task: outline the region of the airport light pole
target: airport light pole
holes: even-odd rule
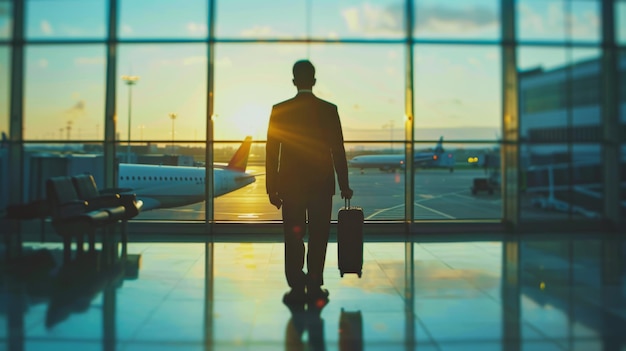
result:
[[[174,148],[175,130],[175,119],[177,118],[177,114],[175,113],[170,113],[169,116],[172,121],[172,136],[171,134],[172,140],[172,147],[171,145],[172,150],[172,154],[174,154]]]
[[[131,119],[132,97],[132,86],[136,84],[139,80],[140,76],[130,75],[122,75],[122,79],[128,86],[128,127],[127,132],[128,136],[127,147],[127,155],[126,162],[130,164],[130,153],[131,147],[130,143],[131,137]]]

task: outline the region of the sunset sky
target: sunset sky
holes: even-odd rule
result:
[[[264,139],[271,105],[295,95],[295,89],[291,83],[291,66],[297,59],[310,58],[317,68],[318,84],[313,88],[316,95],[338,104],[347,140],[403,139],[405,46],[399,41],[381,44],[344,44],[242,43],[222,42],[215,44],[215,136],[222,140],[239,140],[250,134],[257,140]],[[493,139],[500,129],[501,85],[499,6],[496,0],[450,0],[417,0],[415,33],[417,40],[480,40],[485,45],[461,45],[417,42],[414,65],[416,137],[436,140],[441,133],[449,139]],[[128,88],[120,78],[125,74],[139,75],[140,81],[133,87],[131,140],[172,140],[171,112],[177,114],[174,126],[174,140],[204,140],[207,96],[207,44],[199,43],[152,44],[123,43],[118,46],[117,129],[123,141],[128,137]],[[30,45],[26,47],[25,98],[25,139],[66,139],[68,135],[72,139],[102,139],[105,85],[105,44]],[[265,1],[217,1],[216,10],[216,39],[297,39],[309,36],[321,39],[403,39],[403,3],[399,1],[312,1],[274,0],[270,8]],[[201,39],[207,36],[206,1],[122,0],[120,4],[119,35],[121,39]],[[524,41],[563,41],[567,38],[565,10],[571,10],[572,38],[575,42],[600,43],[599,3],[594,1],[573,1],[570,6],[565,1],[521,0],[517,4],[519,40]],[[29,39],[104,39],[106,35],[106,3],[102,0],[28,1],[26,34]],[[598,56],[596,48],[534,47],[521,45],[518,51],[518,66],[522,69],[536,67],[553,68],[572,60]],[[0,46],[0,131],[8,130],[8,79],[10,53],[7,46]],[[0,1],[0,39],[9,37],[8,6]],[[625,8],[620,2],[618,19]]]

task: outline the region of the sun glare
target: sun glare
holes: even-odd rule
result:
[[[242,138],[249,135],[256,139],[263,139],[266,135],[270,112],[271,112],[270,107],[266,107],[259,104],[250,103],[252,104],[245,104],[235,111],[228,121],[224,121],[223,127],[232,130],[226,130],[223,132],[230,134],[237,134],[236,138]]]

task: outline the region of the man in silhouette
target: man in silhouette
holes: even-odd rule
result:
[[[293,65],[293,83],[298,89],[297,96],[273,106],[269,123],[266,150],[266,187],[270,202],[278,208],[282,208],[285,248],[285,271],[287,282],[291,289],[282,300],[287,304],[310,302],[322,307],[328,300],[328,291],[321,288],[323,284],[323,273],[330,226],[332,206],[332,197],[335,193],[335,172],[342,198],[350,199],[354,193],[349,187],[347,162],[343,142],[342,130],[336,105],[317,98],[311,91],[316,82],[314,65],[308,60],[300,60]],[[308,229],[307,275],[303,272],[305,255],[304,237],[307,231],[307,217]]]

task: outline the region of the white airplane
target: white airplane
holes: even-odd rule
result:
[[[118,187],[133,193],[143,201],[142,211],[159,208],[165,208],[183,206],[200,202],[205,200],[205,167],[192,167],[132,164],[120,163],[119,168],[119,178]],[[245,172],[251,145],[251,138],[247,136],[228,164],[214,164],[214,197],[220,196],[241,188],[256,181],[256,175]]]
[[[160,165],[130,164],[121,163],[118,170],[119,174],[118,189],[122,191],[136,194],[137,198],[143,201],[142,211],[159,208],[179,207],[205,201],[205,167],[166,166]],[[232,192],[256,181],[256,174],[246,173],[246,169],[252,138],[247,136],[228,164],[214,163],[214,196],[217,197]],[[33,144],[31,148],[25,146],[26,151],[51,151],[58,152],[83,151],[81,143],[81,149],[74,149],[75,145],[69,146],[60,143],[58,144]],[[5,132],[1,132],[2,136],[0,140],[0,149],[4,149],[8,144],[8,138]]]
[[[348,161],[348,166],[354,168],[359,168],[363,174],[365,168],[377,168],[382,171],[393,172],[397,169],[403,169],[405,166],[405,154],[372,154],[370,155],[362,155],[354,157]],[[414,166],[418,166],[426,168],[447,168],[453,173],[455,162],[452,152],[446,154],[442,146],[443,140],[443,136],[441,136],[435,148],[431,151],[414,153],[414,157],[413,162]]]

